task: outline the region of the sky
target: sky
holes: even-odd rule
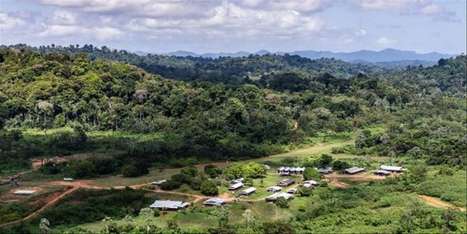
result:
[[[392,48],[422,52],[438,52],[454,54],[465,53],[466,47],[466,0],[0,0],[0,44],[11,44],[24,43],[35,46],[53,44],[58,45],[83,44],[104,45],[112,48],[146,52],[161,53],[180,50],[191,51],[199,53],[248,51],[253,52],[264,49],[269,51],[322,50],[336,51],[377,50]]]

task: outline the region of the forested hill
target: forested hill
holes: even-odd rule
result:
[[[146,72],[140,68],[119,62],[98,59],[90,60],[87,54],[73,53],[39,53],[29,49],[0,48],[0,123],[7,128],[40,128],[45,130],[67,126],[81,126],[88,131],[95,130],[116,130],[140,133],[156,133],[161,137],[142,142],[129,142],[124,150],[140,155],[158,155],[199,156],[213,158],[224,158],[267,155],[281,145],[300,142],[307,137],[323,132],[350,132],[377,124],[388,126],[386,133],[378,135],[364,134],[360,151],[373,150],[382,155],[402,155],[413,153],[427,157],[434,163],[455,163],[464,162],[463,155],[465,151],[465,104],[464,96],[465,82],[465,56],[440,61],[439,65],[429,68],[416,68],[402,72],[368,75],[360,74],[346,78],[340,78],[327,74],[314,77],[307,73],[284,70],[263,76],[257,81],[248,84],[230,85],[169,80]],[[0,156],[9,155],[0,159],[17,159],[22,148],[14,144],[3,142],[0,146]],[[69,148],[66,143],[57,144],[52,142],[50,146],[59,147],[55,153]],[[282,57],[294,60],[297,68],[302,60],[298,57]],[[25,153],[28,157],[45,152],[33,148],[34,153]],[[228,62],[215,69],[228,69]],[[13,142],[20,138],[16,135],[9,135]],[[186,66],[188,71],[190,64],[179,64],[176,58],[177,66]],[[31,151],[31,144],[27,143],[24,148]],[[311,60],[303,59],[305,65]],[[248,62],[240,67],[249,67]],[[248,59],[263,58],[269,57],[253,57]]]
[[[279,72],[292,72],[304,74],[309,77],[317,76],[326,73],[328,73],[335,77],[346,78],[359,73],[371,73],[384,71],[379,67],[367,64],[356,64],[344,62],[340,60],[325,58],[313,60],[295,55],[278,55],[274,54],[256,55],[252,55],[245,57],[221,57],[216,59],[199,57],[181,57],[151,54],[145,55],[140,55],[122,50],[113,50],[104,46],[99,48],[92,45],[85,45],[81,47],[72,45],[67,47],[57,46],[42,46],[37,48],[24,45],[10,46],[19,49],[24,48],[31,49],[43,53],[59,52],[72,54],[85,53],[93,60],[99,58],[120,61],[135,65],[148,71],[154,74],[159,74],[170,79],[189,81],[205,81],[218,82],[228,84],[240,84],[247,83],[260,78],[261,76]]]

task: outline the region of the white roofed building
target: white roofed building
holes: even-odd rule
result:
[[[246,189],[245,189],[240,192],[240,195],[244,195],[247,196],[255,192],[256,190],[256,188],[254,187],[250,187]]]
[[[152,204],[149,206],[152,208],[163,210],[176,210],[185,208],[189,206],[189,203],[181,201],[165,200],[157,200]]]
[[[403,168],[398,166],[393,166],[381,165],[380,168],[382,170],[393,172],[402,172]]]
[[[289,193],[283,192],[277,192],[279,193],[275,193],[265,198],[266,201],[274,201],[281,197],[287,200],[292,199],[293,197],[293,195]]]
[[[242,182],[238,182],[233,184],[232,184],[229,186],[229,190],[236,190],[244,186]]]
[[[215,197],[216,198],[210,198],[203,202],[204,205],[211,206],[221,206],[225,204],[225,201],[223,199]]]

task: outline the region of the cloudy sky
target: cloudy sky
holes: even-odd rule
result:
[[[89,43],[134,51],[159,52],[186,50],[197,52],[211,52],[256,51],[262,49],[273,51],[314,50],[349,51],[364,49],[378,50],[386,48],[394,48],[427,52],[434,51],[452,53],[465,52],[466,36],[466,0],[460,0],[0,0],[0,44],[26,43],[32,45],[59,44],[64,45]]]

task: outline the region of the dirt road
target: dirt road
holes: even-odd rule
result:
[[[54,205],[59,202],[63,198],[79,189],[79,187],[71,187],[71,188],[60,194],[54,197],[44,205],[44,206],[25,217],[21,219],[13,221],[8,223],[0,224],[0,228],[3,228],[22,223],[34,218],[48,208]]]
[[[464,212],[466,211],[465,207],[458,207],[450,203],[443,201],[438,198],[425,195],[418,195],[419,198],[427,204],[434,207],[439,208],[448,209],[452,209],[459,210]]]

